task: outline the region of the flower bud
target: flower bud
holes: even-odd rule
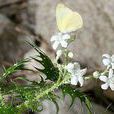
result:
[[[68,53],[68,57],[73,58],[73,54],[74,53],[70,52]]]
[[[97,79],[98,77],[99,79],[99,73],[100,72],[96,71],[93,73],[93,77]]]

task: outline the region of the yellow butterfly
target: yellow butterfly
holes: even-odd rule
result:
[[[69,33],[75,31],[83,26],[83,21],[80,15],[76,12],[74,12],[63,4],[58,4],[56,8],[56,19],[58,28],[60,32],[65,33]]]

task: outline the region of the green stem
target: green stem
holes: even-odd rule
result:
[[[39,96],[35,96],[37,97],[33,100],[37,101],[41,98],[48,94],[48,93],[53,91],[63,84],[66,79],[64,78],[62,81],[61,78],[64,77],[63,74],[65,75],[66,75],[66,73],[62,73],[62,74],[60,74],[59,78],[56,83],[51,86],[50,88],[46,88],[46,89],[42,91],[37,94]],[[29,101],[25,101],[25,102],[17,106],[17,109],[22,110],[23,110],[28,107],[29,103]],[[61,75],[62,75],[62,76],[61,77]]]
[[[68,63],[68,52],[66,48],[64,51],[64,57],[65,61],[64,62],[66,66]]]

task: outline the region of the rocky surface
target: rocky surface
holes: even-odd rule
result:
[[[88,113],[83,103],[82,105],[79,99],[76,99],[73,105],[69,110],[69,107],[71,102],[71,98],[68,96],[66,96],[64,100],[62,99],[61,99],[57,101],[59,105],[59,110],[58,114],[88,114]],[[39,113],[34,113],[37,114],[56,114],[56,109],[55,105],[51,102],[47,100],[46,99],[43,103],[44,109],[43,111]],[[97,104],[93,103],[92,103],[94,111],[93,110],[93,114],[95,113],[96,114],[114,114],[108,111],[105,111],[107,110],[103,107]]]
[[[11,4],[13,3],[23,1],[21,0],[0,0],[0,6],[4,7],[2,6],[6,5]]]
[[[26,39],[27,41],[27,37],[26,37],[22,34],[20,34],[20,33],[16,31],[16,27],[6,16],[2,15],[0,15],[0,27],[1,25],[0,30],[0,62],[2,62],[6,61],[10,63],[14,62],[21,57],[23,57],[23,55],[26,51],[30,49],[30,48],[27,47],[25,41]]]

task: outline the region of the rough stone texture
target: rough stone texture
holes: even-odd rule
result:
[[[66,96],[64,100],[62,99],[60,99],[57,101],[59,105],[59,110],[58,114],[88,114],[88,113],[83,103],[82,105],[79,99],[76,99],[73,105],[69,110],[69,107],[71,102],[71,98],[68,96]],[[55,105],[50,101],[46,100],[43,102],[44,110],[43,111],[39,113],[34,113],[37,114],[56,114],[56,109]],[[92,103],[94,108],[92,109],[94,109],[93,114],[95,113],[96,114],[113,114],[113,113],[106,111],[106,109],[101,106],[94,103]]]
[[[24,53],[28,51],[30,49],[30,45],[29,47],[25,42],[27,39],[28,41],[28,39],[27,35],[22,34],[24,33],[19,33],[16,29],[16,28],[15,24],[10,21],[6,16],[0,14],[0,67],[1,69],[1,65],[9,66],[10,65],[13,63],[15,63],[18,59],[23,57]]]
[[[10,20],[6,17],[5,16],[0,14],[0,27],[1,25],[0,30],[0,34],[2,34],[3,33],[5,28],[9,25],[11,24]]]
[[[4,64],[4,61],[6,61],[10,59],[9,55],[10,56],[10,53],[7,52],[11,52],[11,50],[9,51],[7,49],[9,48],[6,48],[9,45],[6,43],[7,40],[6,39],[4,39],[4,35],[6,35],[6,33],[4,34],[4,31],[5,31],[6,27],[8,28],[9,26],[12,26],[12,24],[9,19],[3,15],[0,14],[0,25],[1,27],[0,27],[0,73],[2,68],[1,68],[1,65],[3,65]],[[10,45],[10,42],[9,42]],[[9,37],[9,35],[8,36]],[[3,34],[4,34],[4,35]],[[9,39],[9,38],[8,38]],[[10,49],[11,49],[11,48]]]
[[[21,1],[22,0],[0,0],[0,6],[2,6],[10,4]]]
[[[43,0],[32,0],[34,1],[29,0],[29,6],[32,7],[31,11],[35,11],[34,14],[31,15],[35,17],[35,27],[36,33],[41,33],[44,37],[49,43],[50,38],[53,34],[57,32],[56,22],[55,17],[55,8],[57,4],[57,3],[62,2],[68,6],[68,7],[73,9],[73,10],[78,12],[82,15],[84,22],[84,26],[78,34],[77,40],[73,44],[71,47],[71,50],[76,53],[74,57],[74,59],[79,61],[87,66],[92,68],[93,69],[104,68],[102,67],[101,58],[102,54],[106,53],[110,53],[110,54],[114,53],[113,49],[114,47],[113,43],[114,41],[114,16],[113,14],[114,10],[113,3],[114,5],[114,0],[69,0],[57,0],[55,1],[51,0],[47,0],[44,2],[41,1]]]
[[[8,1],[4,0],[4,2],[2,1],[0,1],[0,13],[6,16],[12,21],[17,24],[21,23],[25,23],[26,22],[27,24],[28,20],[27,17],[28,19],[27,14],[27,4],[26,0],[6,0]]]

